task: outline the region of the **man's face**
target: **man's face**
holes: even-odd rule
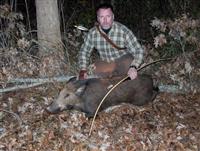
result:
[[[101,28],[106,29],[112,28],[111,27],[114,19],[114,15],[111,9],[109,8],[107,9],[99,9],[97,13],[97,19],[101,27]]]

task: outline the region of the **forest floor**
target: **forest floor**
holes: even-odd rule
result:
[[[39,88],[20,92],[5,94],[1,100],[1,108],[9,108],[10,112],[1,110],[0,119],[0,150],[21,150],[39,150],[49,151],[57,150],[61,151],[74,150],[74,151],[87,150],[95,151],[100,150],[113,150],[118,151],[125,150],[129,151],[140,150],[157,150],[162,151],[166,150],[189,151],[199,151],[200,147],[200,94],[192,94],[182,95],[166,93],[161,93],[155,98],[154,102],[142,107],[124,104],[113,109],[107,112],[104,111],[100,112],[94,123],[94,128],[90,137],[88,135],[92,120],[85,117],[84,113],[73,111],[65,111],[59,114],[51,115],[47,114],[44,109],[50,102],[53,93],[49,92],[49,89],[43,90],[43,93],[39,93]]]
[[[156,83],[180,83],[184,86],[190,81],[191,91],[186,90],[182,93],[170,92],[160,92],[152,103],[140,107],[127,104],[123,104],[112,109],[99,112],[94,124],[91,136],[88,136],[92,120],[92,118],[87,118],[84,113],[76,111],[65,111],[58,114],[50,114],[46,113],[45,109],[52,101],[65,84],[57,83],[46,84],[36,87],[12,92],[2,93],[0,97],[0,151],[20,151],[24,150],[47,151],[105,151],[136,151],[140,150],[145,151],[149,150],[156,151],[200,151],[200,102],[199,79],[200,74],[199,61],[195,62],[196,55],[192,55],[188,66],[183,58],[179,58],[172,62],[166,63],[159,67],[159,70],[153,74],[157,81]],[[170,71],[170,76],[166,76]]]

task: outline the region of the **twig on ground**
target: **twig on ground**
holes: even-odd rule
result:
[[[12,115],[16,118],[19,123],[19,124],[21,128],[22,122],[22,121],[20,117],[15,113],[14,112],[2,109],[0,109],[1,113],[2,112],[8,113]]]

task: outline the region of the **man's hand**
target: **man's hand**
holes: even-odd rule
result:
[[[128,74],[128,75],[131,79],[132,80],[136,78],[137,76],[137,69],[134,67],[130,67],[127,74]]]
[[[79,75],[79,80],[82,80],[87,79],[87,71],[85,70],[80,70]]]

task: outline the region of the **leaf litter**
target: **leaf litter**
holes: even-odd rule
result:
[[[65,111],[58,114],[48,114],[45,109],[55,97],[64,85],[56,83],[52,84],[47,84],[37,87],[1,94],[0,101],[0,150],[4,151],[16,150],[55,151],[107,151],[117,151],[156,150],[162,151],[166,150],[189,151],[196,151],[200,150],[200,106],[199,77],[200,73],[198,61],[194,59],[198,55],[191,55],[190,62],[185,61],[184,57],[173,60],[169,63],[161,64],[158,71],[149,70],[158,83],[177,83],[183,86],[192,83],[192,89],[186,93],[160,92],[152,103],[140,107],[128,104],[124,104],[110,108],[104,111],[99,112],[94,124],[94,128],[90,137],[88,135],[92,119],[86,117],[84,113],[76,111]],[[12,116],[16,114],[19,117]],[[9,111],[4,112],[3,110]]]

